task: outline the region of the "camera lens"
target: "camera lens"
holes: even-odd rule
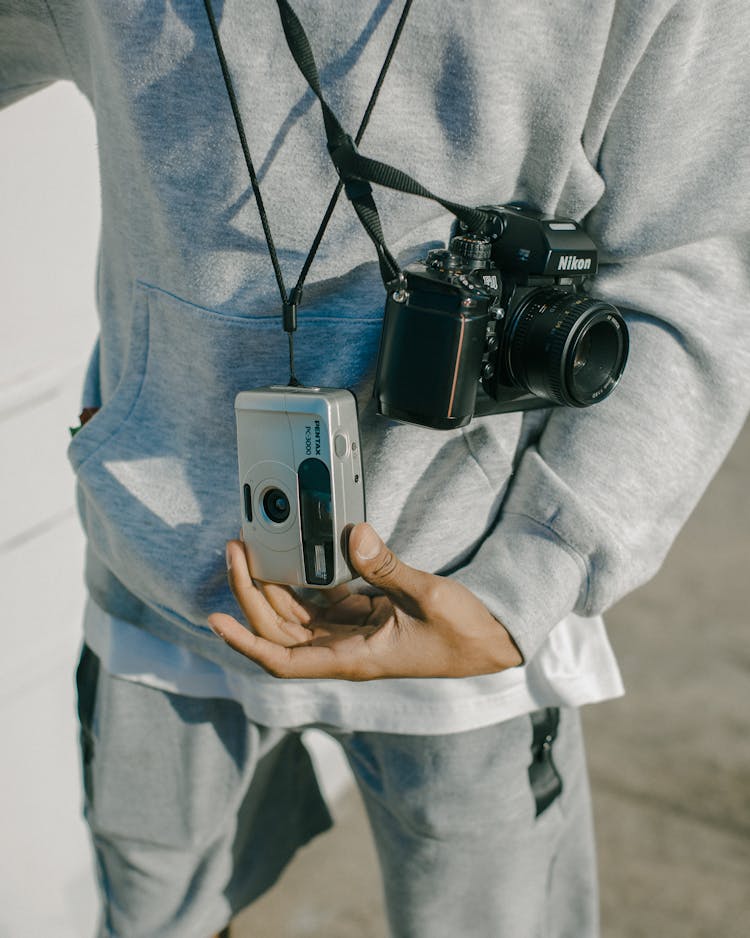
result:
[[[606,397],[616,385],[624,369],[628,351],[628,337],[626,324],[614,306],[592,297],[548,288],[532,291],[519,306],[509,324],[506,358],[507,369],[515,385],[558,404],[581,407],[588,406]]]
[[[277,488],[271,488],[264,493],[262,501],[263,508],[266,515],[272,522],[279,524],[287,520],[290,514],[291,507],[287,495],[281,490]]]
[[[618,331],[607,318],[584,325],[571,351],[572,360],[570,364],[568,380],[572,395],[583,402],[593,395],[597,400],[601,395],[601,389],[605,388],[614,374],[619,378],[618,364],[622,353]]]

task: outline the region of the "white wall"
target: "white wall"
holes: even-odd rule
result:
[[[70,84],[59,84],[0,113],[0,519],[0,594],[4,616],[4,653],[0,659],[0,749],[3,767],[0,806],[0,936],[11,938],[78,938],[92,933],[96,913],[93,873],[86,831],[80,816],[81,795],[77,754],[73,674],[80,640],[83,542],[74,508],[73,477],[65,456],[69,426],[75,424],[83,369],[95,335],[93,285],[99,209],[96,146],[93,120],[86,102]]]

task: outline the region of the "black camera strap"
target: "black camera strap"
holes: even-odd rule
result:
[[[354,140],[346,133],[323,95],[318,72],[310,44],[301,23],[287,0],[276,0],[278,6],[287,43],[296,64],[321,104],[329,154],[344,185],[345,191],[367,233],[375,245],[380,262],[381,272],[387,290],[391,290],[399,280],[399,267],[385,245],[380,220],[372,194],[371,183],[432,200],[441,205],[473,231],[482,231],[489,220],[487,213],[439,197],[401,170],[360,154],[357,148],[359,138]]]
[[[293,334],[297,327],[297,308],[301,304],[303,286],[335,207],[342,189],[347,187],[347,196],[351,199],[350,191],[357,196],[356,187],[362,184],[341,174],[302,268],[296,284],[291,293],[287,292],[249,147],[231,75],[220,38],[218,27],[210,0],[203,1],[242,149],[281,299],[283,312],[282,324],[289,340],[290,386],[298,385],[294,370]],[[281,0],[277,0],[288,42],[290,33],[294,36],[301,31],[318,86],[316,94],[324,107],[324,117],[329,144],[332,138],[339,147],[349,143],[355,151],[364,134],[408,16],[413,0],[406,0],[404,7],[354,141],[344,134],[338,121],[319,93],[319,80],[309,44],[299,21],[289,6]],[[399,280],[399,268],[385,245],[378,215],[371,195],[363,192],[356,208],[360,219],[367,218],[367,223],[362,222],[376,245],[383,279],[387,282]],[[298,61],[298,65],[306,77],[304,70]]]

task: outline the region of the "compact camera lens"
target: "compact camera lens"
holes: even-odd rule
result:
[[[264,493],[262,501],[264,511],[269,520],[275,523],[280,524],[287,520],[290,514],[291,508],[289,500],[286,494],[278,488],[271,488]]]
[[[532,291],[519,306],[509,324],[506,365],[515,385],[558,404],[580,407],[588,406],[606,397],[615,387],[624,369],[628,351],[628,336],[626,324],[614,306],[592,297],[549,288]]]

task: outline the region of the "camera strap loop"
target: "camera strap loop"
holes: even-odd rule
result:
[[[297,327],[297,308],[301,304],[303,285],[317,252],[341,192],[345,185],[351,185],[347,193],[363,225],[375,242],[380,264],[381,274],[386,284],[398,278],[400,270],[385,246],[379,219],[369,184],[359,179],[340,179],[332,195],[302,268],[296,285],[289,296],[286,290],[259,184],[252,160],[236,95],[210,0],[203,0],[221,70],[236,126],[282,303],[282,325],[289,338],[290,386],[299,385],[294,373],[293,334]],[[345,134],[335,115],[325,103],[324,118],[329,146],[350,143],[354,151],[363,136],[405,24],[413,0],[406,0],[404,7],[354,141]],[[286,0],[278,0],[284,31],[291,50],[293,44],[301,49],[300,58],[295,60],[309,82],[308,74],[317,83],[319,100],[324,104],[312,51],[299,21]]]

